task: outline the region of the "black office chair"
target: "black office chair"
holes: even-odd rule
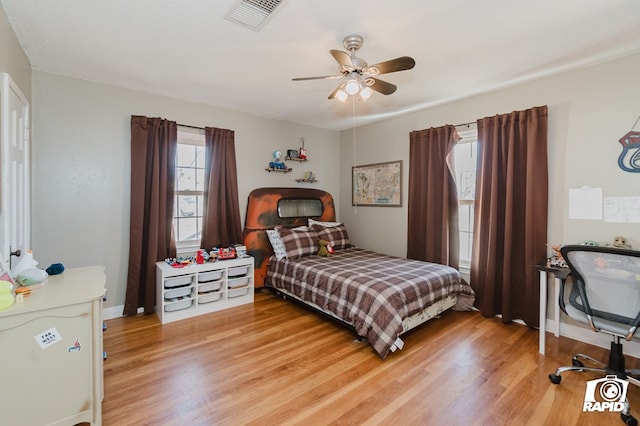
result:
[[[609,334],[613,337],[607,365],[584,354],[576,354],[572,360],[572,366],[559,367],[555,373],[549,374],[549,380],[556,385],[561,382],[561,373],[569,371],[589,371],[598,372],[624,380],[640,387],[640,380],[633,378],[632,375],[640,375],[640,370],[626,370],[621,339],[632,340],[640,323],[640,251],[608,247],[569,245],[561,248],[562,255],[571,271],[571,276],[561,285],[559,302],[562,310],[573,319],[588,324],[593,331]],[[638,425],[637,421],[630,413],[628,402],[625,397],[624,406],[621,412],[621,418],[628,425]],[[587,361],[596,367],[586,367],[583,361]],[[615,386],[609,389],[613,393],[608,396],[615,397]],[[614,377],[610,384],[618,383]]]

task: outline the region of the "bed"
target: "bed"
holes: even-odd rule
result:
[[[246,251],[268,256],[263,265],[256,263],[256,267],[264,266],[264,285],[351,327],[357,335],[367,340],[379,356],[384,359],[391,352],[403,347],[402,334],[449,309],[469,310],[473,304],[474,292],[455,269],[448,266],[391,256],[352,246],[345,225],[335,221],[332,197],[324,191],[295,188],[262,188],[251,193],[247,209],[269,206],[267,210],[276,207],[276,212],[247,213],[247,217],[261,217],[263,222],[258,225],[247,220],[245,231],[245,243],[254,242]],[[277,206],[285,200],[300,202],[320,196],[322,210],[291,218],[283,218]],[[317,256],[320,240],[328,241],[334,250],[328,257]],[[261,203],[258,198],[269,193],[269,203]]]

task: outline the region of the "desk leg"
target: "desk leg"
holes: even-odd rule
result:
[[[554,336],[558,337],[560,336],[560,323],[561,325],[560,316],[560,311],[559,296],[561,283],[560,279],[556,277],[554,280],[554,304],[555,324]]]
[[[539,286],[540,284],[540,292],[539,315],[540,315],[539,322],[539,353],[545,355],[546,322],[547,298],[547,271],[540,271]]]

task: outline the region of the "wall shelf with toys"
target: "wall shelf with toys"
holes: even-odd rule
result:
[[[274,172],[287,173],[292,171],[292,168],[276,169],[278,168],[265,168],[266,171],[270,172]]]
[[[300,147],[298,150],[294,149],[288,149],[286,155],[285,160],[289,161],[306,162],[308,161],[306,150],[304,146],[304,138],[300,137]]]
[[[313,183],[317,182],[317,180],[314,172],[310,171],[307,171],[302,178],[300,178],[296,179],[296,182],[303,183]]]
[[[275,150],[272,155],[273,155],[273,160],[268,163],[268,167],[264,169],[269,172],[276,172],[287,173],[293,170],[285,165],[287,164],[282,160],[282,154],[280,150]]]

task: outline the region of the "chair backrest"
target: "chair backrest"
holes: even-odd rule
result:
[[[562,256],[571,270],[571,277],[573,284],[569,298],[569,303],[575,308],[585,313],[589,323],[594,330],[598,328],[594,324],[594,317],[628,326],[630,331],[627,340],[631,337],[640,322],[640,251],[607,247],[571,245],[561,247]]]

